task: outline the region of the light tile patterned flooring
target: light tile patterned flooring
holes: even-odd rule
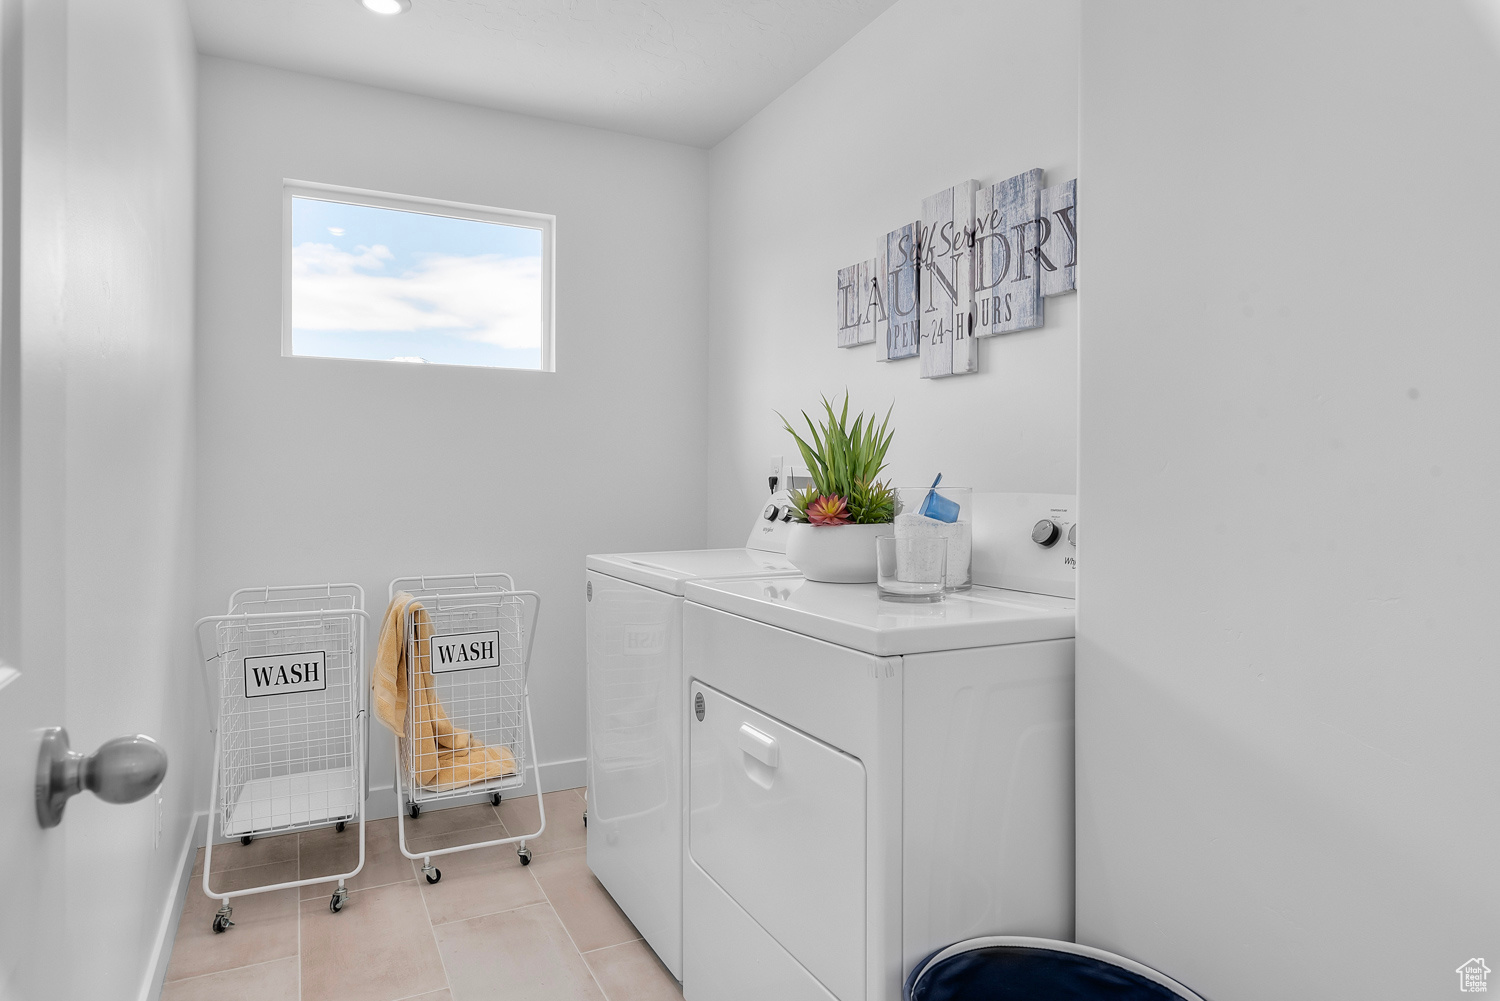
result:
[[[531,843],[533,864],[522,867],[511,845],[436,858],[443,877],[430,886],[420,874],[420,865],[399,854],[395,819],[367,823],[365,868],[347,884],[352,892],[341,914],[329,913],[333,882],[234,899],[233,927],[221,935],[210,930],[219,903],[201,892],[202,850],[173,947],[162,1001],[546,1001],[681,1001],[680,988],[586,867],[583,789],[546,793],[547,831]],[[358,854],[354,829],[338,834],[330,828],[215,847],[214,888],[232,889],[349,870]],[[408,844],[413,851],[510,836],[536,827],[535,798],[504,800],[498,810],[486,804],[426,812],[408,824]]]

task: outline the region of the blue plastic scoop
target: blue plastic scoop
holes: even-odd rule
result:
[[[935,490],[943,477],[939,472],[917,513],[940,522],[953,523],[958,520],[960,505],[956,502],[938,495]]]

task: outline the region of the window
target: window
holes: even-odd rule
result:
[[[284,195],[285,254],[283,308],[283,355],[553,371],[552,315],[553,217],[289,181]]]

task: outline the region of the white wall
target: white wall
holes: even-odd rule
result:
[[[948,483],[998,491],[1074,492],[1075,484],[1077,296],[1049,298],[1045,327],[982,342],[980,373],[943,380],[921,380],[916,359],[878,365],[874,346],[836,349],[836,271],[873,255],[876,238],[919,217],[923,198],[970,177],[989,184],[1033,167],[1044,168],[1049,184],[1072,179],[1077,167],[1077,3],[1034,0],[902,0],[711,152],[710,245],[710,543],[740,545],[763,498],[768,456],[797,454],[774,412],[814,411],[820,396],[852,392],[852,408],[883,411],[895,402],[890,475],[897,486],[929,481],[940,470]]]
[[[246,585],[351,580],[363,585],[377,621],[393,576],[503,569],[545,597],[531,672],[540,760],[571,763],[556,779],[581,784],[584,728],[584,556],[591,552],[699,547],[705,539],[704,495],[706,154],[701,150],[211,58],[201,60],[199,191],[199,543],[195,601],[200,615],[220,611],[231,590]],[[282,179],[292,178],[557,215],[556,373],[281,357]],[[473,477],[456,493],[423,488],[422,469],[478,460]],[[391,786],[390,736],[377,724],[372,730],[372,788]],[[388,794],[371,802],[376,816],[394,805]]]
[[[74,749],[88,752],[121,733],[145,732],[159,739],[170,755],[161,844],[155,848],[155,804],[107,805],[90,794],[73,798],[58,834],[66,838],[67,931],[74,961],[51,974],[65,979],[54,996],[108,999],[134,997],[150,974],[160,917],[171,892],[195,803],[202,702],[196,666],[187,649],[193,510],[193,208],[196,57],[185,11],[179,0],[120,4],[114,0],[68,0],[66,7],[66,150],[59,162],[64,199],[61,259],[65,446],[62,452],[66,674],[66,719]]]
[[[1500,269],[1500,191],[1490,180],[1500,152],[1500,47],[1459,3],[1116,4],[1089,0],[1083,12],[1080,198],[1085,206],[1081,322],[1078,937],[1156,965],[1215,1000],[1457,997],[1456,968],[1471,957],[1500,955],[1499,817],[1494,568],[1500,556],[1497,519],[1500,351],[1493,294]]]

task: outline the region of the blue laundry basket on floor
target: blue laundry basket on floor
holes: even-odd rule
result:
[[[906,979],[903,996],[906,1001],[1204,1001],[1199,995],[1168,977],[1137,962],[1094,948],[1056,940],[1015,936],[993,936],[968,940],[939,950],[917,964]]]

